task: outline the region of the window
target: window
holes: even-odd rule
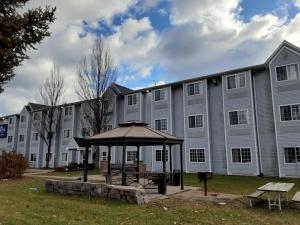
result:
[[[248,124],[248,110],[241,110],[237,111],[233,111],[229,112],[229,115],[230,125],[235,125]]]
[[[13,137],[14,136],[8,136],[8,140],[7,141],[8,143],[12,143]]]
[[[14,122],[13,118],[9,118],[9,124],[13,124],[13,120]]]
[[[110,124],[106,124],[108,125],[104,125],[103,130],[106,131],[110,130],[114,127]]]
[[[24,142],[24,135],[20,135],[19,138],[19,142]]]
[[[157,119],[159,120],[155,120],[155,129],[158,130],[168,130],[168,128],[167,119]]]
[[[52,153],[46,153],[45,161],[51,161],[52,157]]]
[[[191,83],[187,85],[187,92],[189,96],[203,94],[203,83],[201,82],[197,82],[195,83]]]
[[[203,115],[194,115],[192,116],[188,116],[189,124],[189,128],[199,128],[203,127]]]
[[[127,96],[128,104],[128,105],[132,106],[130,105],[136,105],[137,103],[137,95],[135,94],[133,95],[131,95]]]
[[[65,116],[72,116],[72,106],[68,106],[70,107],[66,107],[64,110],[65,114]]]
[[[103,151],[101,156],[101,160],[106,161],[107,159],[107,152],[105,151]]]
[[[20,119],[21,123],[24,123],[26,120],[26,116],[24,115],[22,115]]]
[[[64,130],[64,138],[69,138],[70,136],[70,130]]]
[[[284,147],[285,158],[285,162],[288,163],[295,163],[300,162],[300,147],[286,147],[285,149]]]
[[[32,136],[32,140],[33,140],[37,141],[39,137],[39,134],[37,133],[33,133]]]
[[[82,128],[82,137],[86,137],[90,136],[90,129],[88,128]]]
[[[39,113],[34,113],[33,120],[36,121],[38,120],[40,116]]]
[[[280,106],[280,109],[281,121],[287,121],[296,120],[300,120],[300,104],[294,104],[296,105],[292,105]]]
[[[232,162],[235,163],[251,163],[251,152],[250,148],[233,148],[232,151]]]
[[[154,101],[158,101],[165,100],[165,89],[158,89],[160,90],[155,90],[154,93]]]
[[[190,149],[190,162],[198,162],[202,163],[205,162],[205,153],[204,149]]]
[[[155,151],[155,157],[157,162],[162,162],[163,160],[163,150],[159,149]],[[167,162],[169,157],[168,156],[168,150],[166,150],[166,160]]]
[[[246,74],[243,73],[239,74],[227,76],[227,88],[230,89],[241,88],[246,86],[246,80],[245,75]]]
[[[127,159],[126,158],[127,162],[133,162],[137,160],[137,151],[135,150],[128,150],[126,155]]]
[[[36,159],[36,153],[32,153],[30,159],[30,161],[34,161],[35,163]]]
[[[68,155],[67,153],[62,153],[62,161],[65,162],[67,161]]]
[[[292,65],[288,65],[277,67],[276,68],[277,77],[277,81],[292,80],[298,79],[300,78],[299,73],[299,69],[297,64],[290,64]]]

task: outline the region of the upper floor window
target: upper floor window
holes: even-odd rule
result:
[[[158,119],[156,120],[155,121],[155,129],[158,130],[168,130],[168,126],[167,119]]]
[[[68,155],[67,153],[62,153],[62,161],[65,162],[67,161]]]
[[[233,111],[229,112],[229,117],[230,125],[235,125],[248,124],[248,110],[241,110],[237,111]]]
[[[24,142],[24,135],[20,135],[19,138],[19,142]]]
[[[82,129],[82,137],[86,137],[90,136],[90,132],[91,134],[90,129],[90,128],[85,127],[83,128]]]
[[[232,151],[232,162],[235,163],[251,163],[251,149],[249,148],[233,148]]]
[[[13,124],[13,120],[14,121],[12,117],[10,117],[9,120],[9,124]]]
[[[298,64],[289,64],[291,65],[286,65],[278,67],[276,67],[277,79],[277,81],[291,80],[300,79]]]
[[[163,150],[159,149],[158,148],[155,152],[155,158],[157,162],[162,162],[164,159]],[[166,160],[167,162],[169,157],[168,156],[168,151],[166,148]]]
[[[189,96],[203,94],[203,83],[201,82],[194,82],[196,83],[191,83],[187,85],[187,92]]]
[[[196,148],[194,149],[190,149],[190,162],[197,162],[204,163],[205,161],[205,153],[204,149],[200,149]]]
[[[34,113],[33,118],[34,122],[35,121],[39,120],[40,116],[39,113]]]
[[[64,110],[65,117],[66,116],[71,116],[72,114],[72,106],[68,106],[70,107],[66,107]]]
[[[37,133],[33,133],[32,136],[32,140],[33,140],[37,141],[39,137],[39,134]]]
[[[64,130],[64,138],[69,138],[70,136],[70,130],[68,129],[69,130]]]
[[[165,100],[165,96],[166,98],[165,93],[165,89],[157,89],[159,90],[155,90],[154,93],[154,101],[158,101]]]
[[[300,164],[300,147],[286,147],[285,149],[284,147],[285,161],[287,163],[295,163],[299,162]]]
[[[193,116],[188,116],[189,124],[189,128],[202,128],[203,126],[203,115],[191,115]]]
[[[20,122],[23,123],[26,121],[26,116],[25,115],[21,115]]]
[[[227,88],[230,89],[241,88],[246,86],[246,80],[245,75],[246,74],[243,73],[239,74],[231,75],[227,76]]]
[[[296,120],[300,120],[300,104],[293,104],[295,105],[290,105],[280,106],[280,109],[281,121],[287,121]]]
[[[129,106],[134,105],[138,104],[137,103],[137,95],[135,94],[131,95],[129,95],[127,96],[128,104]]]
[[[8,136],[7,138],[7,142],[10,143],[12,143],[13,137],[14,136]]]

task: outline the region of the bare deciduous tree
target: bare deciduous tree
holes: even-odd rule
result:
[[[51,159],[51,153],[52,141],[55,134],[59,132],[61,121],[61,110],[58,106],[62,97],[64,88],[64,80],[60,73],[60,67],[54,64],[53,63],[53,67],[51,71],[50,75],[46,80],[44,84],[40,86],[39,93],[42,100],[43,104],[48,106],[41,112],[43,113],[34,119],[33,124],[35,129],[38,133],[40,137],[44,142],[47,146],[46,163],[46,168],[49,168],[49,163]]]
[[[107,124],[109,117],[109,109],[111,105],[111,101],[110,96],[105,93],[109,87],[116,79],[116,69],[113,65],[111,55],[109,51],[105,46],[102,38],[96,39],[89,57],[83,57],[78,67],[78,87],[76,91],[81,100],[86,100],[82,106],[82,110],[83,118],[85,122],[91,129],[94,134],[101,133],[105,128]],[[96,148],[96,166],[99,167],[99,148]]]

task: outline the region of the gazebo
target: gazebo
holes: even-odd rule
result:
[[[126,185],[126,175],[125,171],[126,153],[126,146],[136,146],[137,150],[137,159],[139,159],[140,151],[140,146],[163,146],[162,150],[163,170],[162,174],[163,176],[163,194],[166,194],[166,189],[167,185],[166,180],[166,146],[169,146],[170,164],[170,172],[172,173],[173,170],[172,165],[172,146],[176,145],[180,145],[180,178],[181,190],[184,190],[183,177],[183,139],[169,134],[165,132],[159,131],[147,126],[149,124],[139,121],[127,121],[129,122],[120,123],[118,128],[113,129],[93,136],[85,139],[85,159],[88,159],[88,153],[90,145],[103,146],[108,146],[108,166],[107,171],[108,175],[111,175],[111,146],[122,146],[122,185]],[[84,171],[84,181],[87,182],[87,164],[88,160],[85,160]],[[137,160],[137,179],[139,172],[139,160]]]

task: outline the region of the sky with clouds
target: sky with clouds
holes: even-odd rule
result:
[[[44,40],[37,48],[29,52],[31,59],[24,61],[23,65],[16,69],[16,76],[5,88],[5,92],[0,95],[0,116],[20,112],[23,106],[29,102],[40,102],[37,90],[49,75],[53,63],[60,65],[62,74],[66,80],[66,84],[63,103],[79,100],[74,90],[76,83],[76,68],[81,58],[88,54],[95,38],[102,36],[111,52],[115,64],[118,69],[118,83],[133,89],[214,73],[234,68],[263,63],[267,58],[283,40],[287,40],[296,45],[300,46],[300,0],[164,0],[31,0],[25,8],[48,5],[57,6],[56,20],[51,26],[52,35]]]

